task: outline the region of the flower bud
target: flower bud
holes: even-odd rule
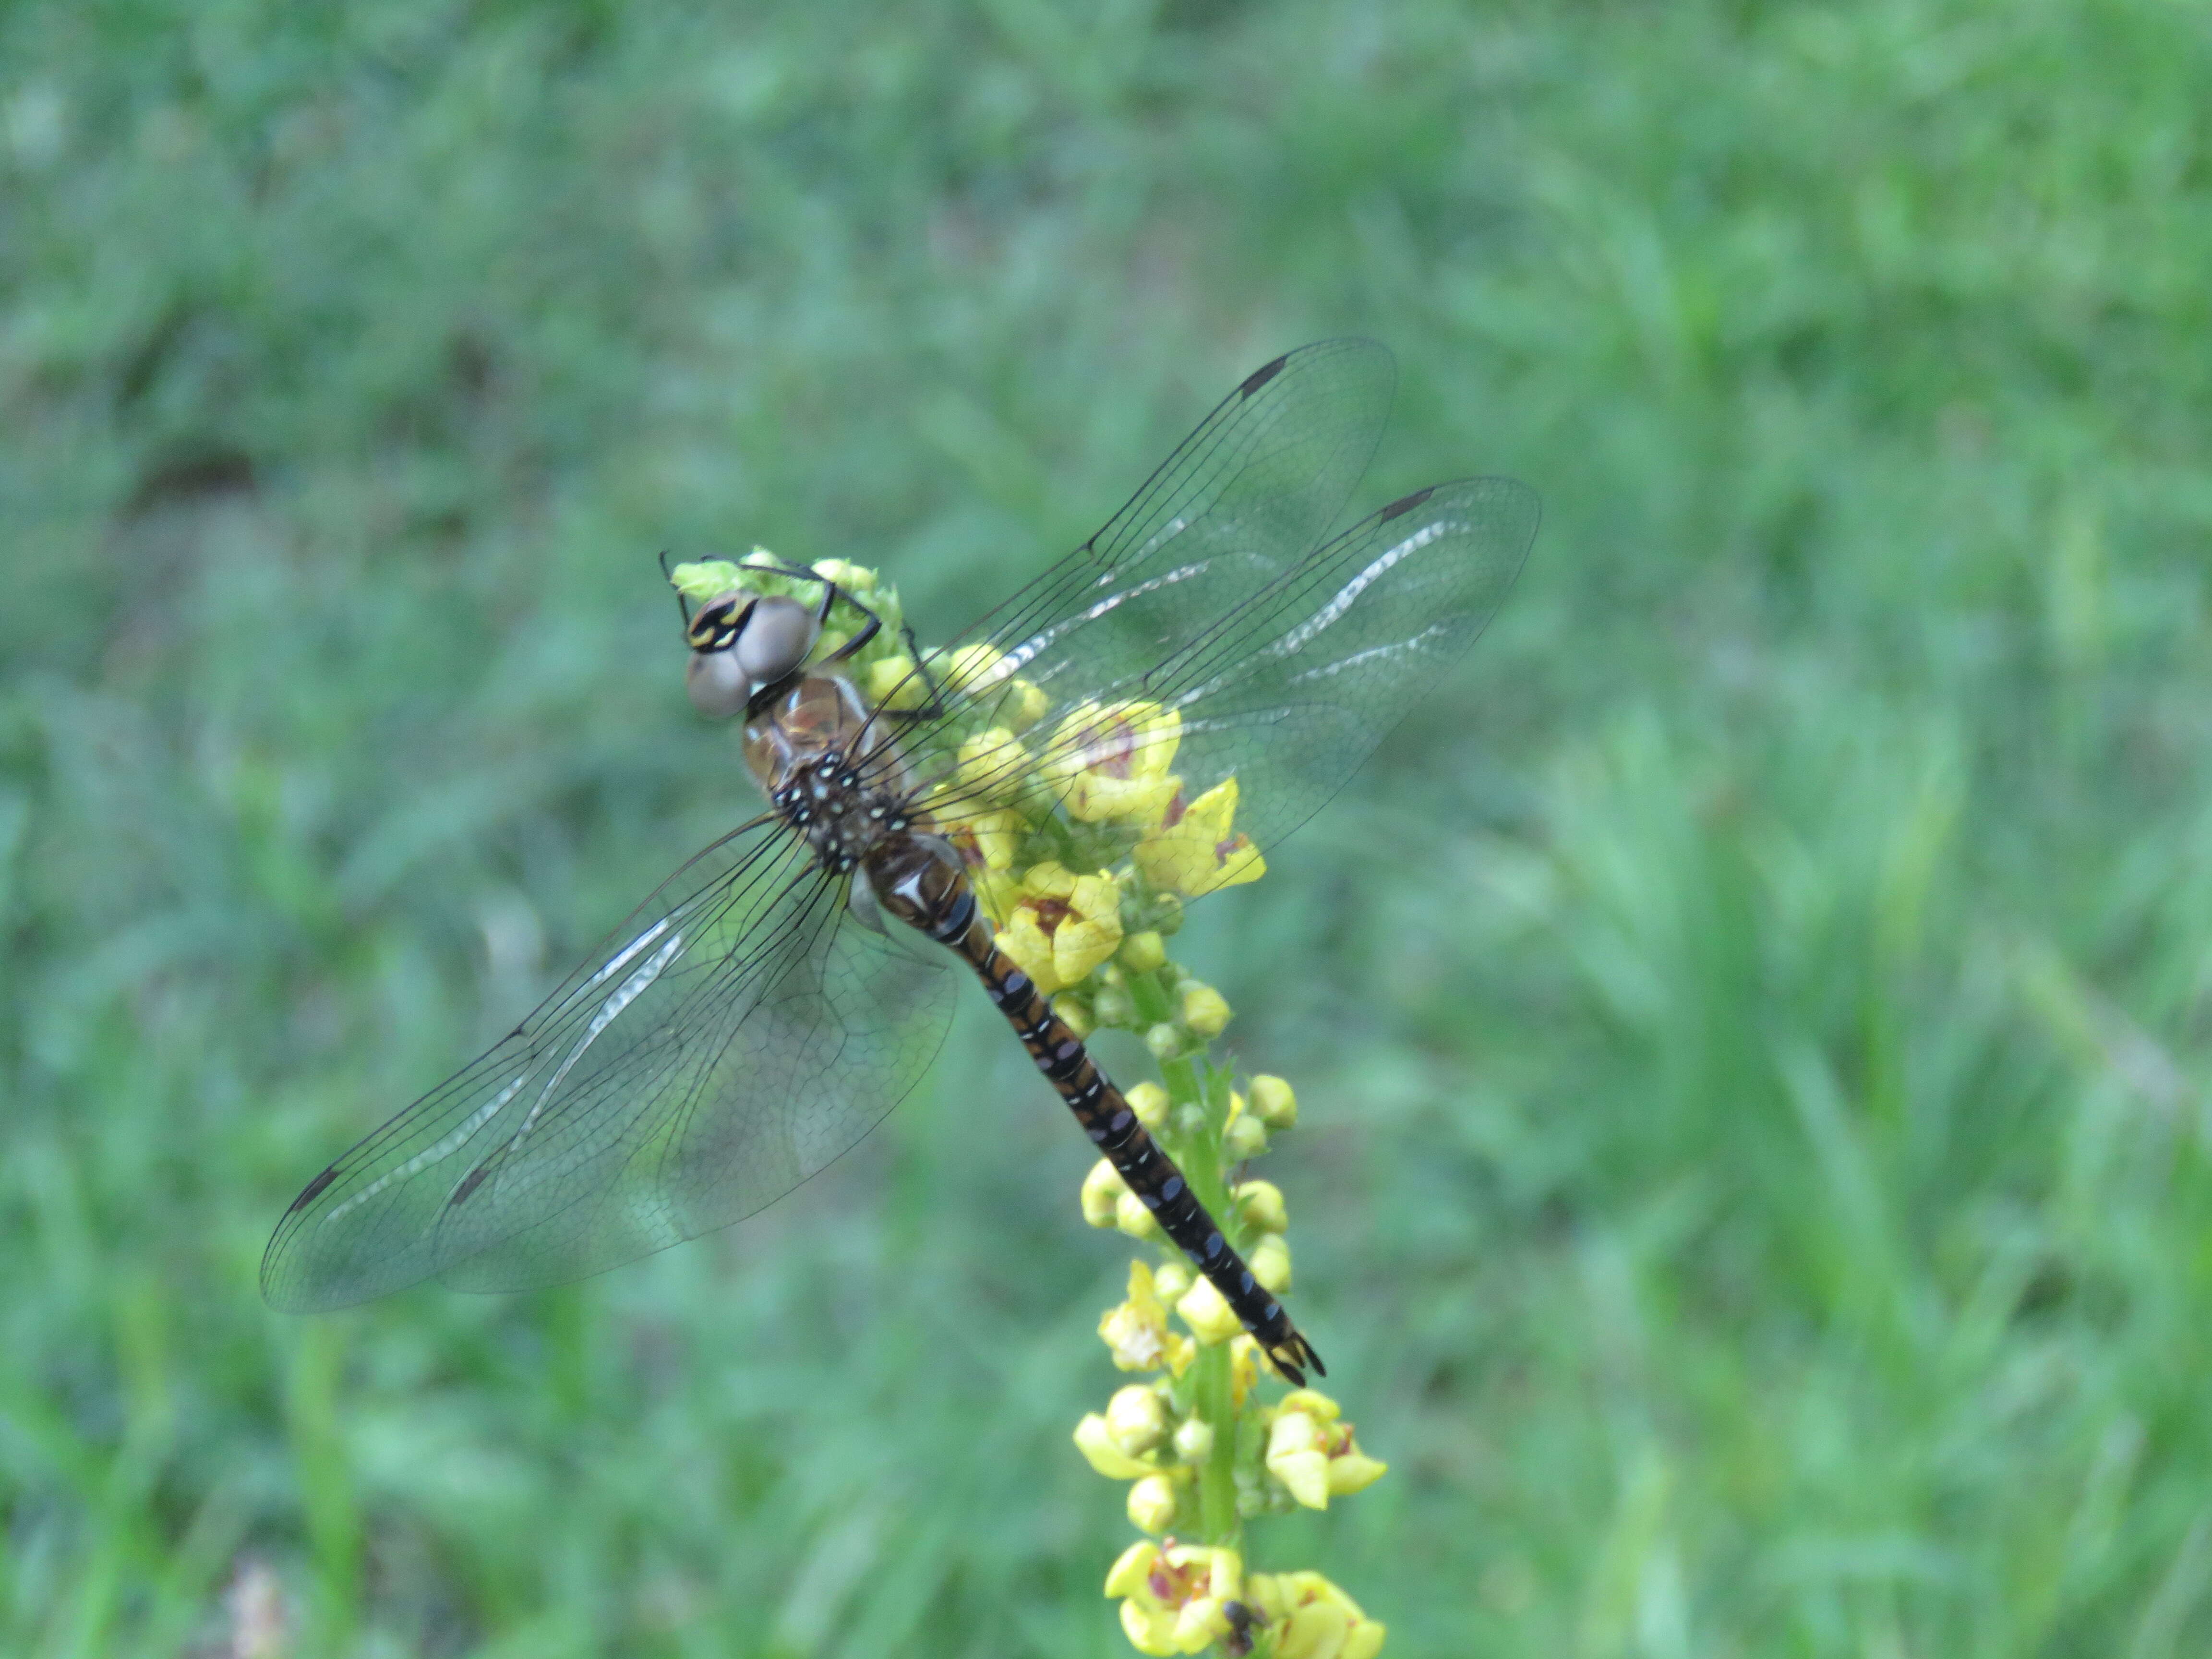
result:
[[[1279,1233],[1270,1233],[1263,1237],[1248,1255],[1248,1264],[1256,1280],[1273,1294],[1279,1296],[1286,1292],[1291,1285],[1291,1253],[1285,1239]]]
[[[1052,1000],[1052,1012],[1066,1024],[1079,1041],[1086,1041],[1098,1027],[1093,1010],[1079,999],[1064,991]]]
[[[1254,1179],[1239,1184],[1234,1190],[1233,1201],[1245,1224],[1256,1232],[1280,1234],[1287,1228],[1286,1206],[1279,1188],[1269,1181]]]
[[[1185,1033],[1171,1022],[1161,1022],[1152,1026],[1145,1034],[1146,1046],[1156,1060],[1165,1061],[1175,1060],[1182,1055],[1186,1043]]]
[[[1157,1389],[1134,1383],[1116,1390],[1109,1403],[1105,1417],[1108,1436],[1116,1449],[1132,1457],[1138,1457],[1157,1446],[1168,1432],[1165,1407]]]
[[[1287,1129],[1295,1126],[1297,1116],[1297,1099],[1291,1086],[1280,1077],[1261,1073],[1251,1079],[1250,1103],[1253,1113],[1272,1129]]]
[[[1127,1236],[1139,1239],[1153,1239],[1161,1237],[1157,1221],[1152,1212],[1137,1194],[1125,1188],[1115,1200],[1114,1224]]]
[[[1164,1533],[1173,1523],[1178,1506],[1178,1495],[1174,1483],[1165,1475],[1154,1474],[1145,1476],[1133,1482],[1127,1493],[1127,1511],[1131,1522],[1143,1531],[1156,1534]]]
[[[1127,1185],[1109,1161],[1101,1158],[1087,1174],[1079,1190],[1082,1215],[1088,1224],[1101,1229],[1115,1225],[1115,1207],[1119,1199],[1127,1192]]]
[[[1209,1038],[1219,1034],[1230,1019],[1231,1010],[1218,991],[1200,981],[1185,981],[1180,993],[1180,1012],[1182,1024],[1197,1035]]]
[[[1194,1277],[1193,1271],[1185,1261],[1175,1261],[1162,1265],[1156,1270],[1153,1279],[1155,1294],[1164,1302],[1171,1303],[1180,1298],[1190,1287]]]
[[[1126,1092],[1125,1098],[1139,1121],[1149,1130],[1158,1130],[1166,1120],[1170,1099],[1166,1091],[1158,1083],[1146,1081],[1134,1085]]]
[[[1215,1442],[1215,1431],[1212,1424],[1199,1416],[1192,1416],[1182,1422],[1177,1428],[1173,1437],[1174,1450],[1182,1462],[1191,1464],[1202,1464],[1211,1454]]]
[[[1222,1143],[1224,1157],[1230,1162],[1241,1162],[1264,1153],[1268,1145],[1267,1130],[1260,1119],[1248,1112],[1237,1115],[1230,1121],[1224,1131]]]
[[[1127,988],[1109,984],[1102,986],[1094,995],[1092,1003],[1093,1017],[1097,1026],[1108,1029],[1121,1029],[1134,1026],[1138,1018],[1134,1000]]]
[[[1201,1345],[1211,1346],[1227,1340],[1243,1330],[1241,1321],[1210,1279],[1200,1279],[1176,1303],[1176,1311]]]
[[[1129,971],[1141,974],[1152,972],[1163,965],[1166,959],[1164,940],[1158,932],[1148,928],[1139,932],[1125,934],[1119,955],[1119,962]]]

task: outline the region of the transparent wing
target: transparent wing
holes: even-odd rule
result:
[[[1255,371],[1187,437],[1121,510],[1074,552],[963,632],[935,659],[942,664],[963,645],[989,644],[1012,659],[1007,671],[1071,703],[1097,687],[1139,674],[1186,647],[1218,618],[1280,576],[1322,540],[1369,464],[1386,421],[1396,380],[1391,354],[1372,341],[1344,338],[1303,347]],[[903,735],[926,745],[931,731],[963,731],[987,723],[1005,683],[949,686],[940,679],[934,688],[940,713],[929,721],[908,723]]]
[[[1085,715],[1089,707],[1139,698],[1177,713],[1174,726],[1117,730],[1108,747],[1124,769],[1146,744],[1175,743],[1171,765],[1187,801],[1234,775],[1237,781],[1237,829],[1266,850],[1294,829],[1337,791],[1425,684],[1453,665],[1485,628],[1516,580],[1538,527],[1540,507],[1534,491],[1510,478],[1480,478],[1431,487],[1401,499],[1280,569],[1268,583],[1181,631],[1169,651],[1134,662],[1125,647],[1110,594],[1052,629],[1060,692],[1024,734],[921,773],[936,808],[954,811],[1003,798],[1021,775],[1061,781],[1100,761],[1101,738]]]
[[[520,1290],[585,1276],[731,1223],[781,1197],[856,1143],[913,1087],[940,1046],[952,1006],[949,957],[919,939],[885,939],[849,920],[844,880],[826,876],[785,828],[763,818],[704,851],[656,891],[599,955],[489,1052],[375,1132],[309,1184],[278,1225],[263,1263],[264,1295],[278,1309],[305,1311],[358,1303],[431,1276],[470,1290]]]

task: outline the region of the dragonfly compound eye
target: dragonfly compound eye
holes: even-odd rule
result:
[[[752,688],[733,648],[693,652],[686,669],[686,690],[695,708],[704,716],[719,719],[735,714],[745,708]]]
[[[775,595],[758,600],[738,635],[733,649],[744,670],[756,685],[767,685],[783,679],[801,666],[817,638],[820,628],[811,611],[796,599]]]

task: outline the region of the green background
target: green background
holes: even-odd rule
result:
[[[1098,1583],[1129,1529],[1066,1436],[1118,1380],[1091,1333],[1127,1256],[1076,1216],[1085,1147],[975,994],[933,1078],[860,1152],[757,1222],[575,1289],[504,1301],[426,1290],[319,1322],[267,1315],[253,1285],[266,1230],[306,1176],[514,1017],[667,869],[749,806],[727,736],[690,718],[658,553],[772,549],[879,564],[941,635],[1085,535],[1237,376],[1301,340],[1357,331],[1399,353],[1399,410],[1361,501],[1470,471],[1528,479],[1549,514],[1524,581],[1486,641],[1257,884],[1201,907],[1182,948],[1235,1003],[1243,1063],[1295,1079],[1306,1119],[1265,1169],[1290,1197],[1302,1318],[1388,1480],[1340,1510],[1255,1532],[1265,1565],[1323,1566],[1418,1655],[2188,1655],[2212,1646],[2211,680],[2212,31],[2194,0],[1487,5],[1009,0],[893,7],[76,2],[0,14],[0,1652],[42,1656],[234,1652],[225,1586],[273,1571],[299,1655],[1085,1655],[1126,1652]]]

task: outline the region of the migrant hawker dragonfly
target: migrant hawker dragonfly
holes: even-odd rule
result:
[[[1538,524],[1534,494],[1513,480],[1481,477],[1424,489],[1327,538],[1379,440],[1395,376],[1387,351],[1361,340],[1319,343],[1268,362],[1241,383],[1094,537],[940,652],[921,654],[866,574],[835,562],[802,568],[764,557],[681,566],[690,697],[703,714],[742,718],[745,758],[770,807],[695,856],[514,1031],[314,1177],[280,1222],[264,1257],[264,1293],[280,1310],[332,1309],[433,1277],[465,1290],[519,1290],[582,1277],[736,1221],[783,1195],[854,1144],[914,1087],[939,1048],[951,1012],[956,958],[969,966],[1091,1139],[1289,1377],[1320,1362],[1051,1002],[994,933],[1013,849],[1073,871],[1122,870],[1130,902],[1177,903],[1237,881],[1339,787],[1417,694],[1472,644],[1512,585]]]

